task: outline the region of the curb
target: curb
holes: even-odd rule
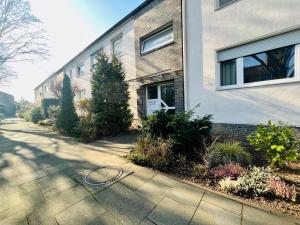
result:
[[[155,170],[152,169],[152,170],[161,175],[162,175],[166,176],[175,180],[202,190],[206,192],[209,192],[222,197],[239,203],[246,206],[258,209],[267,213],[281,217],[284,219],[288,219],[289,220],[297,225],[300,225],[299,221],[300,219],[300,218],[295,217],[290,215],[284,214],[281,212],[277,210],[269,209],[264,208],[252,203],[233,197],[221,192],[219,192],[203,186],[199,184],[191,182],[191,181],[181,179],[173,175],[168,174]],[[143,167],[146,168],[148,167]]]

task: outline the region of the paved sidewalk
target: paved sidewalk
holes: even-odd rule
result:
[[[177,225],[212,225],[216,224],[221,225],[295,225],[296,221],[290,218],[270,214],[269,212],[250,207],[205,191],[152,171],[148,169],[134,165],[125,159],[114,154],[109,154],[109,150],[116,151],[120,148],[122,153],[132,145],[117,138],[118,141],[98,142],[96,146],[80,144],[72,139],[60,136],[41,127],[18,120],[6,120],[0,127],[0,179],[0,225],[7,225],[23,224],[28,225],[93,225],[110,224]],[[124,172],[121,178],[112,184],[100,189],[95,189],[82,185],[82,171],[90,171],[104,164],[123,168]]]

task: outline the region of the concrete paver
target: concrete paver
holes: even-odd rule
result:
[[[193,221],[192,219],[191,225],[214,225],[218,224],[219,225],[240,225],[241,223],[241,218],[240,216],[230,212],[210,203],[202,201],[194,216]]]
[[[108,140],[103,140],[91,145],[81,144],[70,138],[61,136],[36,125],[19,120],[5,120],[0,126],[0,225],[73,225],[100,224],[115,225],[128,224],[157,225],[168,224],[231,225],[239,224],[246,225],[258,224],[269,225],[295,225],[296,219],[272,214],[268,212],[247,206],[237,202],[189,185],[149,169],[134,165],[118,155],[124,156],[132,146],[134,138],[125,135]],[[82,184],[83,175],[80,171],[94,169],[103,164],[121,167],[133,173],[115,183],[95,192],[90,188]]]
[[[188,225],[195,211],[196,210],[192,208],[182,204],[174,200],[167,197],[165,197],[147,218],[156,224],[161,225]]]

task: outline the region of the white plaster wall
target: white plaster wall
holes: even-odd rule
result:
[[[300,26],[300,15],[299,11],[300,5],[300,0],[239,0],[219,10],[215,10],[215,2],[212,0],[185,0],[185,25],[186,33],[185,48],[186,54],[185,58],[186,72],[186,108],[188,111],[200,103],[202,105],[194,111],[199,115],[209,113],[214,114],[214,122],[227,123],[234,123],[253,124],[264,123],[270,119],[275,120],[282,120],[300,127],[300,83],[283,84],[239,89],[216,91],[216,82],[215,84],[217,72],[216,50],[280,31],[296,26]]]
[[[123,64],[124,68],[126,72],[126,80],[128,80],[136,78],[135,56],[134,29],[133,24],[133,20],[130,20],[117,29],[107,36],[100,40],[69,63],[64,66],[64,70],[67,75],[72,68],[72,77],[71,81],[72,85],[78,86],[80,90],[86,90],[86,98],[91,98],[91,87],[90,83],[91,73],[91,56],[100,49],[103,48],[104,52],[109,56],[111,56],[113,52],[112,40],[122,34],[122,53],[121,60]],[[129,86],[130,98],[130,107],[136,119],[138,117],[137,110],[137,99],[136,88],[131,85]],[[77,67],[83,63],[84,67],[85,74],[78,77],[77,74]],[[50,96],[49,92],[45,97]]]

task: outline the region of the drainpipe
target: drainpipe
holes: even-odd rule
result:
[[[186,19],[187,15],[186,14],[186,5],[188,0],[182,0],[182,24],[183,36],[183,64],[184,82],[184,105],[185,111],[187,111],[189,110],[188,97],[188,77],[187,58],[187,23]]]

